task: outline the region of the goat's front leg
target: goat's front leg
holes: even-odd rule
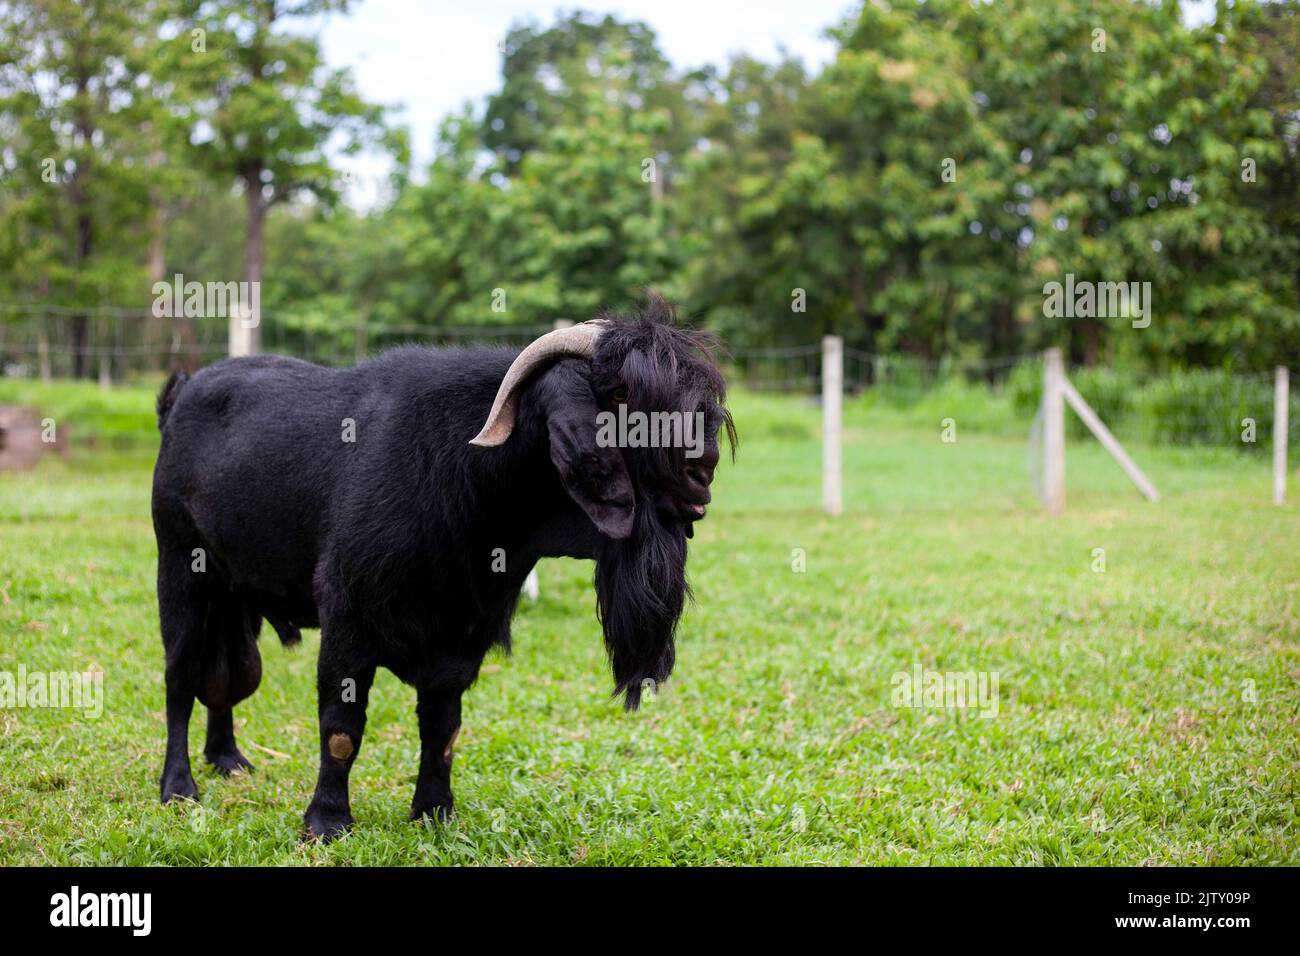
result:
[[[418,690],[417,711],[421,742],[421,755],[416,788],[411,810],[411,819],[416,821],[427,815],[435,820],[445,821],[453,811],[453,800],[450,783],[454,743],[460,729],[462,691],[458,689],[423,689]]]
[[[323,634],[318,670],[320,742],[320,768],[315,794],[305,814],[306,831],[303,837],[328,841],[339,835],[353,823],[348,794],[348,777],[361,745],[365,725],[368,695],[375,673],[375,662],[328,633],[328,628]]]

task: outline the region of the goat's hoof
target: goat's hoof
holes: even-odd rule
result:
[[[229,750],[216,753],[204,752],[205,760],[210,764],[223,776],[228,776],[238,771],[251,772],[255,766],[235,747]]]
[[[300,842],[312,842],[329,843],[345,834],[353,826],[354,820],[348,812],[340,814],[310,807],[304,817],[305,828]]]
[[[161,783],[161,803],[165,805],[175,800],[197,800],[199,796],[199,791],[191,773],[188,769],[182,772],[165,773]]]

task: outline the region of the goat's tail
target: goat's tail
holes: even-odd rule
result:
[[[156,406],[158,427],[160,431],[163,429],[167,416],[175,402],[182,388],[189,379],[188,374],[182,370],[176,370],[170,376],[157,397]]]

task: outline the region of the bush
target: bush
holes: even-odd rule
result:
[[[1029,422],[1015,413],[1004,391],[982,382],[969,382],[959,374],[948,374],[932,382],[930,387],[924,390],[913,387],[914,383],[903,385],[892,382],[868,389],[855,401],[869,414],[873,411],[887,412],[895,417],[896,421],[920,428],[939,430],[942,420],[952,417],[962,431],[989,434],[1019,434],[1028,430]]]
[[[1195,369],[1174,372],[1147,385],[1138,396],[1137,409],[1142,437],[1155,443],[1209,445],[1255,451],[1270,448],[1273,419],[1273,386],[1271,374],[1237,375],[1222,370]],[[1244,419],[1255,421],[1255,443],[1243,441]],[[1293,392],[1292,417],[1300,407]]]
[[[73,446],[97,445],[118,448],[151,447],[159,442],[154,406],[155,396],[161,380],[118,385],[106,390],[91,381],[58,381],[46,383],[30,379],[0,378],[0,403],[34,407],[44,416],[52,417],[60,429],[64,429]]]
[[[1219,369],[1178,370],[1144,383],[1132,370],[1095,367],[1069,372],[1070,381],[1112,432],[1155,444],[1216,446],[1254,452],[1271,447],[1274,393],[1271,373],[1238,374]],[[1015,412],[1022,417],[1036,414],[1042,394],[1042,365],[1027,363],[1017,367],[1007,383]],[[1067,411],[1067,434],[1077,438],[1087,437],[1089,431],[1078,416]],[[1290,415],[1293,435],[1300,429],[1300,394],[1292,388]],[[1244,419],[1255,422],[1255,442],[1243,441]]]
[[[1099,367],[1081,368],[1068,373],[1070,382],[1112,432],[1123,431],[1133,418],[1138,396],[1142,389],[1138,375],[1133,370]],[[1010,377],[1008,385],[1014,407],[1018,415],[1031,417],[1036,414],[1042,398],[1042,364],[1025,362],[1017,366]],[[1091,433],[1077,415],[1067,411],[1067,433],[1072,437],[1081,438]]]

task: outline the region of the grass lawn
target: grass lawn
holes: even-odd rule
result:
[[[153,584],[155,553],[149,518],[150,450],[93,452],[0,478],[0,671],[104,670],[104,712],[97,720],[66,709],[0,709],[0,864],[1300,864],[1300,514],[1270,505],[1268,472],[1260,462],[1177,449],[1131,449],[1165,497],[1148,505],[1092,443],[1070,443],[1068,514],[1049,520],[1027,490],[1025,422],[994,429],[959,404],[900,412],[859,399],[846,410],[846,515],[834,521],[820,514],[818,410],[802,399],[738,395],[734,405],[742,442],[737,461],[720,472],[713,509],[690,547],[696,603],[681,625],[677,673],[656,699],[629,716],[612,703],[587,563],[543,562],[541,599],[516,615],[514,656],[491,656],[468,695],[453,780],[459,814],[449,826],[406,822],[419,754],[414,692],[382,671],[372,693],[367,736],[351,781],[356,830],[332,846],[300,845],[297,840],[315,779],[315,631],[293,652],[265,639],[263,687],[236,711],[238,736],[257,771],[223,780],[203,764],[201,707],[190,728],[201,803],[162,808],[156,801],[164,738],[162,665]],[[997,674],[998,712],[894,706],[892,676],[918,663],[928,670]],[[118,434],[147,433],[151,392],[127,389],[104,410]],[[958,442],[940,443],[941,415],[957,419]]]

